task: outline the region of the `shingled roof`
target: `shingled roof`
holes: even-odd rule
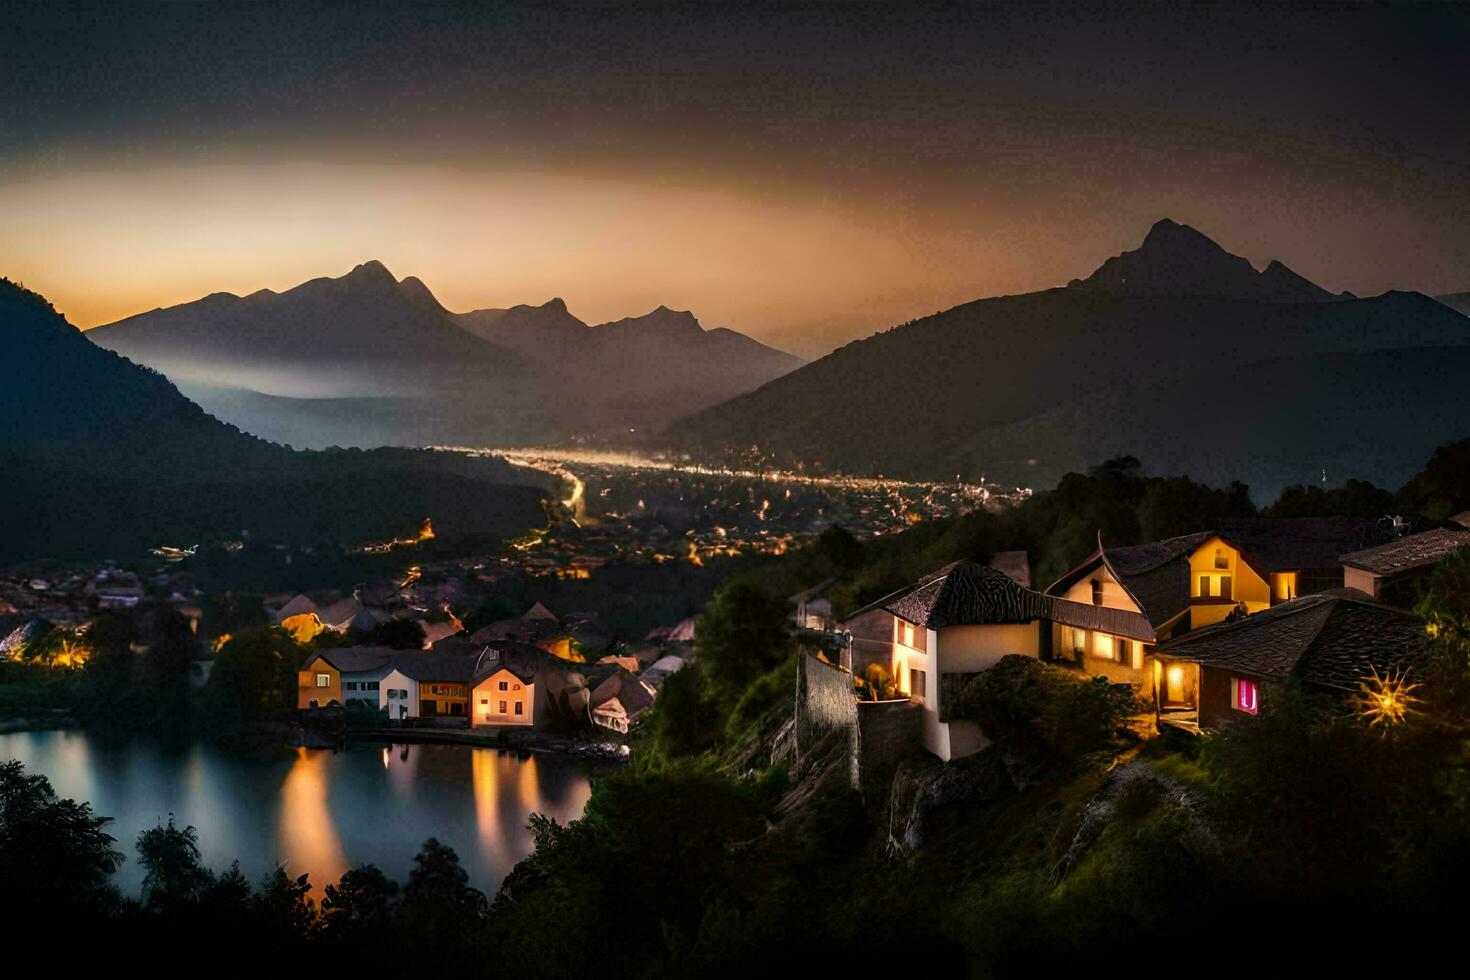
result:
[[[911,623],[933,629],[962,625],[1022,623],[1046,617],[1048,613],[1044,595],[1021,586],[1001,571],[971,560],[962,560],[950,564],[923,579],[913,587],[879,601],[882,608]]]
[[[319,657],[324,660],[341,673],[357,673],[389,669],[394,656],[400,652],[392,648],[380,646],[361,646],[357,647],[330,648],[320,649],[307,655],[306,664]]]
[[[474,660],[473,677],[476,683],[506,668],[523,682],[533,683],[541,670],[548,668],[568,670],[568,662],[532,645],[511,641],[500,641],[487,644]]]
[[[1300,571],[1337,569],[1342,552],[1380,541],[1389,533],[1377,520],[1332,517],[1328,518],[1257,518],[1226,521],[1216,528],[1133,546],[1102,548],[1047,589],[1052,596],[1073,586],[1100,563],[1106,565],[1155,627],[1160,627],[1187,609],[1191,595],[1189,554],[1216,535],[1240,551],[1244,561],[1264,577],[1275,571]]]
[[[1423,621],[1411,613],[1380,604],[1357,590],[1341,589],[1290,600],[1243,619],[1206,627],[1159,645],[1156,653],[1165,657],[1272,679],[1295,675],[1308,684],[1352,692],[1374,670],[1383,673],[1400,669],[1424,657],[1427,639]]]
[[[1461,547],[1470,546],[1470,528],[1438,528],[1398,538],[1379,546],[1345,554],[1340,558],[1344,565],[1380,575],[1391,575],[1435,564]]]

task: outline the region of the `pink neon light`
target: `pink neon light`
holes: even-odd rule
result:
[[[1254,715],[1258,713],[1258,696],[1257,687],[1254,681],[1241,678],[1236,681],[1237,688],[1236,709]]]

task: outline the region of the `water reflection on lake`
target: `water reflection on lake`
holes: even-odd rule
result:
[[[586,763],[551,755],[516,756],[467,746],[362,744],[340,752],[299,749],[293,757],[269,762],[239,758],[202,745],[173,750],[145,742],[112,744],[81,732],[38,732],[0,735],[0,761],[19,758],[30,772],[47,776],[60,796],[91,802],[96,813],[115,818],[109,829],[128,858],[114,879],[123,892],[136,895],[143,876],[132,847],[139,833],[174,814],[177,824],[196,826],[205,863],[221,871],[235,859],[253,881],[282,862],[292,875],[308,872],[317,891],[355,865],[373,863],[402,883],[421,843],[432,835],[455,849],[475,886],[492,894],[515,863],[531,851],[528,816],[539,811],[564,822],[579,816],[591,792]]]

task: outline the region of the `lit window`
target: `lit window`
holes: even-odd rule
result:
[[[331,678],[330,674],[324,673],[317,673],[315,679],[316,688],[326,688],[331,686]]]
[[[1096,635],[1095,654],[1099,658],[1112,660],[1116,658],[1114,643],[1114,637],[1102,633]]]
[[[489,702],[488,699],[481,699],[480,702],[481,705],[484,706],[488,705]]]
[[[1235,678],[1234,683],[1235,690],[1234,705],[1235,709],[1255,716],[1258,712],[1258,692],[1256,682],[1245,678]]]
[[[1297,572],[1281,572],[1273,574],[1273,596],[1278,601],[1286,601],[1297,597]]]

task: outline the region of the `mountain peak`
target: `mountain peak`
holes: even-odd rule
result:
[[[1212,239],[1192,227],[1166,218],[1156,221],[1138,248],[1110,258],[1085,280],[1072,280],[1068,288],[1121,295],[1182,296],[1240,299],[1276,303],[1324,302],[1337,298],[1274,260],[1264,272],[1258,272],[1246,258],[1230,253]]]
[[[387,281],[396,284],[397,280],[381,261],[374,259],[362,263],[356,266],[343,278],[356,281]]]
[[[567,303],[560,297],[553,297],[541,306],[541,309],[549,312],[564,313],[568,312]]]

